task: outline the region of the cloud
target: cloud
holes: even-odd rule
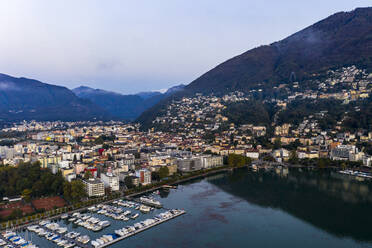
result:
[[[15,91],[22,90],[14,84],[15,83],[9,82],[0,82],[0,90]]]

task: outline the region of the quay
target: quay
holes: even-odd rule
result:
[[[348,170],[340,170],[342,171],[338,171],[338,173],[350,176],[353,176],[357,178],[361,178],[372,179],[372,174],[370,173],[360,171]]]
[[[96,247],[96,248],[100,248],[107,247],[115,243],[137,234],[151,228],[155,226],[163,223],[180,216],[186,213],[186,211],[184,210],[180,210],[180,212],[169,217],[165,219],[163,219],[159,221],[149,225],[137,230],[120,237],[113,240],[102,245]]]
[[[165,188],[167,189],[174,188],[172,189],[177,188],[176,186],[183,183],[197,179],[203,178],[209,176],[222,173],[230,172],[234,170],[234,168],[228,168],[224,167],[219,169],[211,171],[210,171],[192,176],[181,179],[174,181],[158,186],[153,187],[149,189],[131,193],[127,195],[125,195],[126,199],[131,200],[135,197],[149,193],[154,192],[152,191],[160,190]],[[243,166],[245,167],[240,167],[242,168],[247,167],[249,166]]]

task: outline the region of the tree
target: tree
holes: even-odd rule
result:
[[[342,165],[341,166],[342,170],[345,170],[347,167],[346,163],[344,162],[340,164]]]
[[[274,149],[278,149],[281,148],[281,144],[282,146],[281,141],[279,137],[275,139],[274,144]]]
[[[160,179],[159,172],[154,171],[154,172],[151,173],[152,182],[153,181],[159,181]]]
[[[316,162],[318,162],[317,165],[319,168],[325,168],[327,165],[327,161],[325,159],[321,158]]]
[[[298,163],[299,160],[297,155],[296,150],[292,150],[294,151],[291,151],[288,162],[292,164],[294,164]]]
[[[128,189],[134,188],[134,187],[131,176],[128,176],[124,178],[124,182],[125,184]]]
[[[271,162],[275,162],[276,161],[274,157],[270,154],[267,154],[267,155],[263,157],[263,161]]]
[[[251,163],[251,159],[245,156],[236,154],[229,154],[227,159],[228,163],[229,166],[234,167],[241,167],[245,165],[247,165]]]
[[[159,170],[159,176],[160,178],[164,178],[168,176],[169,174],[169,170],[167,166],[162,166]]]
[[[92,177],[92,173],[88,170],[86,170],[84,174],[84,179],[88,179]]]
[[[68,200],[72,200],[71,191],[71,183],[67,182],[65,182],[63,188],[63,192],[64,198]]]
[[[24,189],[22,192],[22,197],[26,202],[30,202],[31,198],[32,191],[29,189]]]
[[[83,198],[87,196],[85,189],[85,186],[83,182],[79,180],[75,180],[71,182],[71,197],[74,202],[78,202],[79,201]]]
[[[14,209],[10,215],[9,214],[8,219],[14,219],[21,218],[23,215],[22,209],[21,211],[19,208],[15,208],[17,209]]]
[[[104,142],[104,138],[101,136],[100,136],[96,139],[95,139],[94,143],[97,144],[103,144]]]

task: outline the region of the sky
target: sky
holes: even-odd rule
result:
[[[188,84],[209,70],[228,59],[255,47],[268,44],[282,39],[334,13],[341,11],[350,11],[358,7],[372,6],[370,0],[313,0],[309,1],[289,0],[134,0],[62,0],[58,1],[44,0],[0,0],[0,72],[18,77],[26,77],[36,79],[46,83],[60,85],[72,88],[82,85],[125,93],[133,93],[163,89],[183,83]]]

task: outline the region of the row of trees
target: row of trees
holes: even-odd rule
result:
[[[308,166],[314,166],[318,168],[322,168],[335,167],[344,169],[349,168],[355,167],[359,167],[363,164],[362,163],[361,161],[347,161],[333,160],[329,158],[322,158],[304,159],[300,159],[296,156],[296,152],[292,151],[289,158],[288,162],[292,164],[298,164]]]

